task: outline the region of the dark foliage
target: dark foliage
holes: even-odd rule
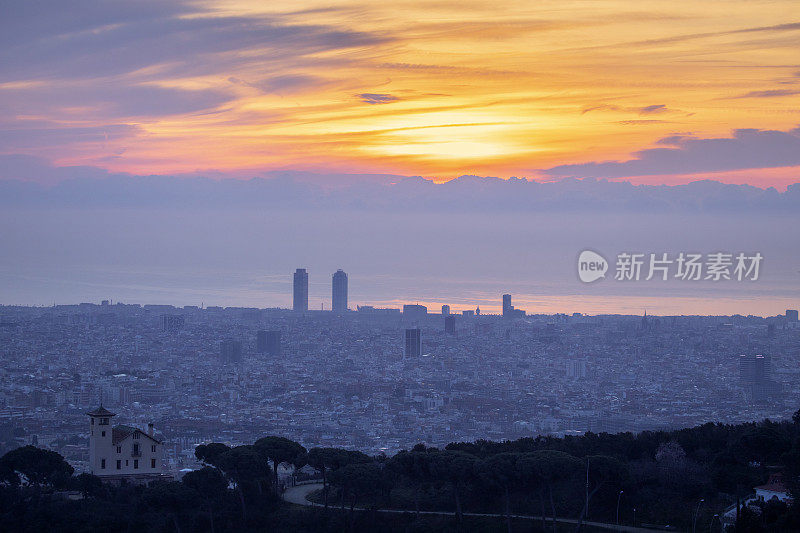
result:
[[[631,525],[645,523],[670,525],[686,530],[696,523],[708,529],[718,515],[774,473],[782,473],[791,494],[800,494],[800,411],[791,421],[750,423],[737,425],[711,424],[675,431],[612,434],[589,434],[579,437],[539,437],[500,442],[451,443],[443,450],[419,445],[390,457],[370,457],[362,453],[332,448],[306,448],[281,437],[266,437],[249,446],[229,447],[218,442],[196,447],[196,456],[208,466],[185,475],[180,482],[159,482],[150,486],[108,485],[92,474],[73,475],[73,468],[57,453],[25,445],[0,457],[0,522],[4,531],[237,531],[510,531],[515,530],[552,531],[565,530],[556,520],[565,517],[615,523],[618,508],[620,524]],[[314,466],[326,480],[316,499],[327,504],[325,509],[299,508],[283,503],[277,494],[276,465]],[[800,506],[771,501],[741,510],[735,532],[800,531]],[[497,513],[499,518],[471,519],[468,512]],[[386,508],[405,509],[410,513],[390,515],[376,512]],[[452,515],[438,517],[419,514],[424,510],[446,511]],[[64,489],[83,496],[76,501],[64,498]],[[538,517],[522,525],[515,513]]]

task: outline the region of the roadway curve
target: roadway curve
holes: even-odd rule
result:
[[[313,483],[288,488],[282,496],[285,501],[298,505],[318,507],[323,507],[325,505],[309,501],[307,498],[310,493],[323,488],[323,483]],[[633,533],[663,531],[659,530],[637,527],[589,521],[584,521],[583,524],[599,528]],[[505,518],[505,514],[483,513],[474,513],[464,512],[463,516]],[[433,511],[420,511],[420,514],[431,515],[454,516],[455,512]],[[412,513],[416,511],[410,510],[382,509],[375,509],[376,512],[395,513],[401,514],[406,513]],[[541,516],[511,514],[512,518],[534,520],[541,520]],[[570,524],[578,524],[578,519],[557,518],[558,522]],[[362,511],[372,510],[356,506],[355,510]],[[331,504],[330,508],[338,508]]]

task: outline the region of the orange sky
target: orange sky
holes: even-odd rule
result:
[[[800,4],[796,0],[760,1],[551,1],[329,2],[281,1],[191,2],[178,12],[152,12],[144,28],[154,28],[152,40],[144,41],[136,25],[125,31],[133,15],[111,12],[93,22],[48,32],[35,42],[16,41],[32,54],[26,65],[10,69],[0,82],[0,98],[11,110],[1,122],[0,152],[39,155],[59,165],[88,165],[137,174],[161,174],[216,170],[225,172],[285,169],[349,172],[380,172],[448,178],[464,174],[549,178],[546,169],[560,165],[629,160],[664,137],[727,138],[740,127],[789,132],[800,125]],[[800,179],[800,164],[778,164],[766,171],[750,167],[638,177],[637,182],[674,183],[704,176],[731,182],[782,186]],[[89,53],[108,45],[107,63],[94,67]],[[206,99],[196,105],[157,104],[162,94],[178,95],[178,103]],[[76,67],[58,72],[49,66],[54,59]],[[198,34],[210,46],[201,50],[191,44]],[[15,24],[13,13],[3,24]],[[125,99],[144,100],[127,106]]]

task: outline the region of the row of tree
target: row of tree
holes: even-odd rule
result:
[[[713,516],[766,480],[770,473],[782,472],[792,494],[800,494],[800,412],[790,421],[732,425],[710,424],[676,431],[587,435],[563,438],[541,437],[499,442],[452,443],[441,449],[419,445],[391,456],[372,456],[356,451],[325,447],[307,448],[284,437],[267,436],[249,445],[231,447],[222,443],[200,444],[194,452],[205,467],[186,474],[180,482],[159,482],[149,486],[111,486],[88,474],[74,475],[73,469],[58,453],[25,445],[0,457],[0,521],[7,530],[83,530],[126,531],[136,528],[171,531],[241,531],[270,529],[292,529],[312,531],[404,530],[401,517],[357,512],[357,508],[403,508],[419,523],[429,520],[420,511],[452,511],[453,523],[442,526],[460,528],[467,511],[505,515],[502,528],[511,532],[514,526],[513,514],[536,515],[540,531],[558,531],[558,517],[576,518],[578,531],[588,519],[607,522],[670,524],[687,529],[698,523],[720,528]],[[316,496],[323,509],[295,510],[281,502],[280,465],[297,468],[310,464],[322,480],[322,489]],[[771,501],[758,512],[741,511],[737,531],[800,531],[800,505],[789,506]],[[79,490],[85,498],[77,503],[56,498],[59,489]],[[333,504],[345,512],[334,513]]]

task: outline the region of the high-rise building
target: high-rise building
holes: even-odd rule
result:
[[[169,315],[165,314],[161,316],[162,326],[163,331],[176,331],[182,329],[184,326],[185,321],[183,316],[179,315]]]
[[[582,379],[587,377],[587,363],[585,359],[567,359],[565,363],[566,365],[566,377],[576,379]]]
[[[422,305],[416,304],[407,304],[403,306],[403,317],[406,322],[421,320],[427,317],[427,307]]]
[[[405,329],[405,349],[404,354],[406,358],[416,358],[421,356],[421,330],[418,328]]]
[[[786,311],[786,318],[788,322],[798,322],[798,310],[794,310],[788,309]]]
[[[511,294],[503,294],[502,299],[502,314],[505,318],[511,315],[513,310],[513,306],[511,303]]]
[[[517,318],[524,317],[527,313],[521,309],[517,309],[512,305],[511,300],[511,294],[503,294],[502,299],[502,316],[506,318]]]
[[[242,357],[242,342],[231,339],[227,339],[220,342],[220,356],[222,363],[226,364],[229,363],[237,363],[241,361]]]
[[[293,283],[293,310],[296,312],[304,312],[308,311],[308,274],[306,269],[298,268],[294,274]]]
[[[281,351],[281,332],[278,330],[272,330],[270,331],[262,330],[257,332],[257,351],[260,353],[264,353],[273,356],[280,355]]]
[[[343,270],[339,269],[332,277],[332,310],[337,313],[342,313],[348,310],[348,276]]]
[[[741,381],[745,383],[760,383],[769,380],[771,376],[771,366],[769,356],[761,355],[750,355],[742,354],[739,359],[739,371]]]
[[[445,333],[451,335],[455,335],[456,333],[455,320],[455,316],[451,315],[445,315],[444,321]]]
[[[441,314],[444,316],[449,316],[451,313],[450,306],[446,304],[444,305],[442,305]]]
[[[266,353],[267,339],[267,331],[263,330],[257,331],[256,340],[256,351],[259,353]]]
[[[764,403],[774,401],[780,401],[782,394],[782,385],[772,379],[772,369],[770,357],[766,355],[757,354],[759,355],[741,355],[739,358],[739,370],[741,383],[749,400],[759,403]]]

